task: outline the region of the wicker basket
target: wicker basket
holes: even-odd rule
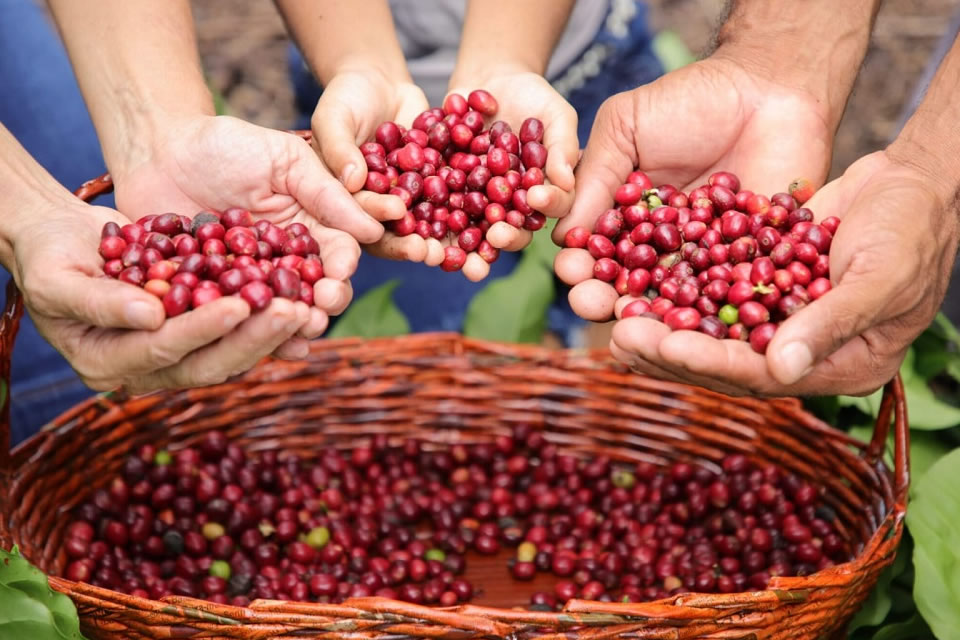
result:
[[[807,414],[797,400],[736,398],[634,375],[600,352],[559,351],[470,340],[454,334],[420,334],[399,339],[317,341],[307,362],[266,361],[248,374],[215,387],[130,398],[120,392],[95,397],[58,418],[52,425],[9,454],[8,405],[0,426],[0,547],[18,544],[27,558],[54,577],[64,569],[66,558],[61,546],[69,511],[120,469],[125,454],[147,442],[175,450],[196,442],[208,430],[220,430],[252,451],[293,450],[309,456],[328,446],[350,448],[376,433],[437,443],[478,442],[509,432],[512,424],[528,423],[542,428],[547,439],[569,452],[664,465],[679,459],[714,466],[726,453],[743,452],[756,461],[772,461],[828,489],[823,500],[837,512],[839,527],[858,552],[854,561],[805,577],[773,579],[766,591],[731,594],[686,594],[644,604],[571,601],[561,613],[523,611],[531,586],[507,581],[504,563],[471,557],[467,578],[487,587],[487,597],[475,604],[444,610],[370,597],[336,605],[258,601],[243,609],[176,597],[153,602],[50,576],[50,585],[76,602],[84,634],[92,640],[183,638],[265,639],[270,638],[549,638],[554,639],[837,638],[893,557],[901,536],[908,481],[908,432],[903,389],[899,379],[887,384],[872,444],[865,446]],[[21,309],[19,297],[11,286],[1,326],[0,374],[9,381],[11,347]],[[895,469],[892,474],[881,460],[891,422],[895,429]],[[79,194],[88,199],[111,188],[108,177],[87,183]]]

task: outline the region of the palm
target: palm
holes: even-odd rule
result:
[[[787,320],[778,330],[765,356],[754,353],[746,343],[730,340],[719,341],[696,332],[672,332],[659,322],[636,317],[619,322],[613,331],[613,355],[644,373],[699,385],[734,394],[798,395],[871,392],[894,375],[909,345],[931,321],[943,299],[955,253],[956,219],[931,191],[927,180],[913,170],[892,163],[884,153],[877,153],[858,161],[840,178],[825,186],[808,204],[820,219],[834,215],[843,219],[831,246],[831,278],[836,289]],[[792,384],[779,384],[777,374],[789,369],[790,356],[780,348],[795,342],[807,343],[823,358],[805,375]],[[905,220],[905,211],[916,213]]]
[[[631,94],[618,108],[631,111],[623,116],[634,123],[632,130],[637,166],[647,172],[655,184],[672,183],[681,188],[702,185],[711,173],[719,170],[732,171],[740,176],[745,187],[768,195],[785,189],[792,179],[803,176],[819,184],[828,171],[832,135],[812,100],[802,94],[751,76],[734,64],[720,60],[707,60],[673,72]]]

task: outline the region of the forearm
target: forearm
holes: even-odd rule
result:
[[[947,205],[957,207],[956,200],[960,194],[960,103],[957,99],[957,89],[960,85],[960,39],[957,39],[941,64],[922,101],[897,138],[886,151],[895,161],[917,168],[927,177],[927,181],[937,192]]]
[[[37,211],[59,202],[69,202],[72,197],[70,193],[58,183],[35,161],[6,128],[0,125],[0,261],[7,270],[14,274],[13,253],[14,239]]]
[[[391,12],[387,0],[274,0],[311,70],[322,85],[326,85],[339,72],[350,69],[377,69],[389,78],[401,81],[410,81],[403,52],[397,38]]]
[[[848,0],[840,4],[833,0],[730,0],[729,16],[718,32],[715,55],[732,57],[749,69],[781,84],[808,92],[822,106],[832,130],[838,125],[867,50],[874,21],[881,0]]]
[[[554,49],[562,34],[574,4],[574,0],[469,0],[467,8],[455,72],[450,86],[470,86],[489,69],[506,69],[544,74]]]
[[[190,6],[186,0],[48,0],[65,43],[103,148],[106,162],[112,173],[120,173],[144,160],[156,136],[163,131],[165,121],[180,115],[214,115],[213,101],[205,83],[198,55]]]

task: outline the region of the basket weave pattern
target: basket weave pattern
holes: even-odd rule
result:
[[[0,548],[18,544],[26,557],[55,577],[67,564],[62,542],[70,511],[120,470],[125,454],[148,442],[174,451],[196,443],[205,432],[218,429],[250,451],[294,451],[307,458],[328,447],[352,448],[377,433],[443,445],[488,441],[522,422],[542,428],[547,440],[574,454],[664,465],[681,460],[715,467],[724,456],[738,451],[758,462],[773,462],[826,489],[823,501],[836,512],[838,527],[858,552],[854,561],[806,577],[774,578],[766,591],[731,594],[684,594],[653,603],[608,603],[574,600],[560,614],[468,605],[444,609],[374,598],[354,599],[341,605],[258,601],[243,609],[177,597],[154,602],[52,577],[49,583],[77,603],[84,633],[92,640],[183,638],[264,639],[325,638],[547,638],[551,639],[824,638],[840,632],[893,558],[902,533],[908,479],[906,407],[899,378],[887,385],[872,444],[865,445],[815,419],[795,400],[736,399],[682,385],[637,376],[611,360],[608,353],[553,350],[472,340],[453,334],[423,334],[392,339],[319,341],[305,362],[265,361],[250,373],[214,387],[129,398],[122,391],[99,396],[76,407],[9,455],[8,406],[0,423]],[[9,381],[10,353],[20,311],[19,296],[11,285],[0,327],[0,376]],[[891,422],[895,430],[895,470],[891,473],[881,460]],[[110,188],[108,177],[87,183],[79,194],[89,198]],[[506,584],[518,606],[526,602],[524,586]]]

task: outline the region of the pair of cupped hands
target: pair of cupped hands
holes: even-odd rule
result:
[[[376,126],[387,120],[407,124],[429,106],[420,88],[373,73],[346,71],[329,82],[312,119],[313,142],[223,116],[177,117],[161,129],[145,163],[113,173],[118,211],[51,197],[47,212],[30,211],[28,229],[14,245],[18,280],[37,328],[66,357],[87,385],[100,391],[122,386],[133,392],[214,384],[248,369],[266,355],[297,360],[353,298],[349,281],[363,248],[378,256],[437,264],[444,258],[441,244],[415,235],[399,238],[384,232],[383,222],[400,218],[406,210],[398,197],[365,191],[366,167],[357,145],[372,138]],[[755,354],[745,342],[715,339],[695,332],[675,332],[648,318],[617,321],[610,346],[615,357],[639,373],[696,384],[730,394],[784,395],[871,392],[896,372],[909,344],[928,325],[943,298],[954,254],[956,221],[921,169],[884,151],[856,161],[842,177],[823,187],[807,205],[821,219],[835,215],[843,220],[830,251],[833,290],[783,323],[764,355]],[[732,171],[753,191],[769,194],[784,190],[791,180],[804,176],[820,186],[828,172],[833,133],[817,102],[803,92],[751,73],[734,61],[715,56],[668,74],[648,85],[610,97],[600,109],[581,158],[575,110],[539,75],[522,71],[501,73],[452,90],[465,96],[474,87],[489,90],[501,103],[497,117],[516,127],[529,116],[544,122],[548,184],[529,190],[530,205],[559,221],[553,235],[558,244],[570,227],[588,226],[613,203],[613,193],[635,167],[644,170],[656,184],[669,183],[686,190],[701,185],[714,170]],[[166,320],[159,300],[145,292],[103,276],[97,249],[100,229],[110,219],[121,225],[149,213],[172,211],[187,214],[240,206],[276,224],[306,224],[319,242],[326,276],[315,285],[315,307],[276,298],[266,311],[254,315],[239,297],[224,297],[189,313]],[[556,268],[573,285],[592,278],[592,261],[584,250],[562,249]],[[503,249],[518,250],[531,240],[529,233],[505,226],[490,237]],[[586,317],[611,301],[589,292],[572,299],[576,311]],[[487,264],[478,261],[465,264],[464,275],[475,281],[487,276]]]

